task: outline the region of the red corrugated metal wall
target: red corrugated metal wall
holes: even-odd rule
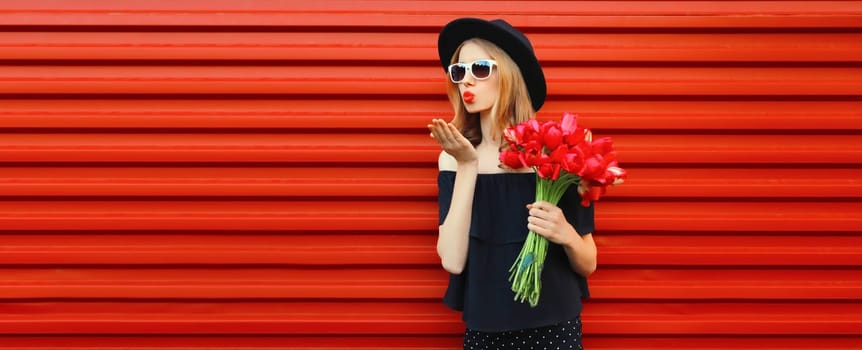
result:
[[[449,115],[441,70],[436,60],[436,32],[456,16],[503,17],[529,34],[546,69],[550,95],[541,119],[557,118],[565,111],[576,112],[597,135],[614,137],[630,179],[597,206],[599,269],[591,278],[594,297],[584,307],[585,343],[591,349],[861,349],[862,341],[862,1],[630,1],[626,2],[394,1],[170,1],[124,2],[58,1],[2,1],[0,13],[0,349],[274,349],[446,349],[459,347],[462,322],[439,302],[447,279],[436,258],[436,148],[423,128],[430,118]]]

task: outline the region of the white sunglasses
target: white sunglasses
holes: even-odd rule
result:
[[[496,64],[495,60],[485,59],[477,60],[470,63],[455,63],[448,66],[448,73],[452,82],[456,84],[461,83],[466,77],[467,72],[469,72],[471,76],[477,80],[484,80],[490,77]]]

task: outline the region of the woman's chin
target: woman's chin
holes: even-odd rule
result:
[[[476,106],[468,104],[465,104],[465,108],[468,113],[472,114],[479,113],[485,110],[487,110],[487,108],[485,109],[480,108],[476,108]]]

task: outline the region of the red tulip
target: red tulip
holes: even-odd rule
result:
[[[538,132],[541,130],[541,126],[538,120],[534,119],[531,119],[526,122],[526,123],[532,131],[537,132]]]
[[[584,142],[587,130],[582,128],[577,128],[574,132],[567,134],[564,130],[564,142],[571,147],[571,146],[575,146],[580,144]]]
[[[569,113],[565,113],[562,119],[561,125],[561,129],[564,136],[572,135],[576,132],[577,128],[577,115]]]
[[[499,157],[502,164],[509,168],[513,169],[517,169],[522,168],[525,166],[521,161],[521,152],[509,150],[505,150],[501,152]]]
[[[559,179],[561,167],[559,163],[551,162],[546,162],[538,166],[537,173],[541,178],[555,180]]]
[[[534,148],[526,148],[524,152],[519,155],[521,162],[527,167],[534,167],[540,165],[542,162],[540,157],[542,156],[541,151]]]
[[[566,156],[569,152],[565,145],[561,144],[550,152],[549,156],[552,161],[559,164],[562,164],[566,162]]]
[[[613,165],[615,166],[612,166],[608,167],[607,171],[613,176],[613,181],[609,184],[615,185],[623,183],[626,178],[627,174],[625,170],[616,166],[616,164]]]
[[[597,155],[598,156],[587,158],[584,162],[584,166],[581,173],[577,174],[583,178],[589,180],[600,178],[604,173],[605,168],[602,167],[601,156]]]
[[[524,135],[528,127],[524,124],[519,124],[512,128],[512,133],[516,142],[520,144],[524,139]]]
[[[606,186],[595,186],[585,181],[579,184],[578,191],[581,195],[582,200],[581,203],[582,206],[589,206],[589,201],[598,201],[602,195],[606,192]]]
[[[562,131],[556,123],[548,122],[542,125],[541,133],[543,137],[544,146],[549,150],[553,150],[557,148],[563,141],[563,135]]]
[[[510,127],[507,128],[503,130],[503,137],[504,139],[510,147],[510,149],[516,149],[517,143],[517,137],[515,134],[514,128]]]
[[[535,150],[542,153],[543,147],[542,139],[538,137],[538,134],[534,134],[535,138],[528,140],[523,146],[528,149]]]
[[[594,153],[605,154],[609,153],[613,151],[612,139],[608,137],[604,137],[592,142],[591,143],[591,147]]]
[[[583,172],[584,164],[584,160],[583,156],[576,153],[567,153],[565,156],[565,160],[562,164],[564,170],[569,173],[579,175]]]

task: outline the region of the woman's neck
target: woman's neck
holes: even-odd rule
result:
[[[491,144],[496,146],[500,144],[500,134],[494,135],[496,127],[492,116],[490,110],[480,112],[480,122],[482,135],[482,139],[481,143],[486,145]]]

